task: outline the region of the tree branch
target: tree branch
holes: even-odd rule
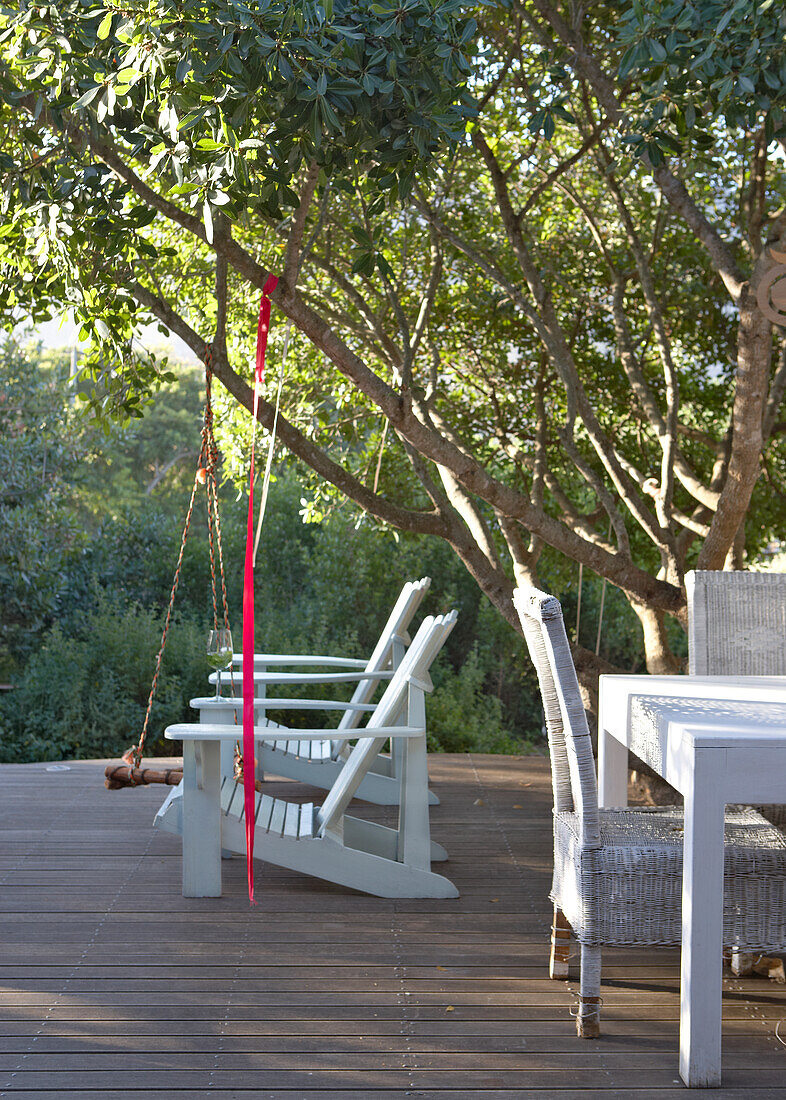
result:
[[[571,405],[576,408],[595,450],[630,512],[656,545],[664,549],[668,535],[658,524],[638,493],[635,485],[617,459],[614,449],[606,437],[583,387],[564,332],[559,322],[549,294],[531,257],[513,210],[504,176],[496,159],[480,130],[475,129],[471,138],[483,156],[490,174],[507,235],[534,300],[530,302],[518,291],[515,300],[532,324],[560,374],[568,396],[568,415],[571,422]]]
[[[765,440],[769,439],[775,431],[777,415],[786,393],[786,337],[781,341],[779,362],[770,385],[763,425],[763,435]]]
[[[443,538],[448,536],[447,527],[436,513],[415,511],[397,506],[371,491],[350,473],[333,461],[279,412],[277,427],[278,436],[290,451],[370,514],[403,530],[437,535]],[[128,288],[138,302],[175,333],[202,359],[206,342],[169,305],[138,284],[131,283]],[[253,390],[231,367],[221,348],[215,348],[212,371],[237,401],[251,413],[253,410]],[[258,420],[268,430],[272,429],[276,407],[260,398]]]
[[[710,532],[702,547],[697,564],[697,569],[721,569],[748,508],[753,490],[761,471],[761,457],[764,443],[763,426],[766,413],[772,353],[772,325],[759,308],[756,298],[757,288],[774,263],[768,255],[769,249],[763,249],[757,261],[750,282],[744,284],[740,298],[736,382],[732,416],[731,450],[726,478],[711,525]],[[773,243],[786,244],[786,212],[773,227]]]
[[[717,230],[699,209],[682,182],[667,166],[663,165],[653,170],[653,177],[667,199],[678,212],[705,248],[715,268],[735,301],[739,299],[744,276],[733,257],[732,252]],[[621,127],[624,121],[622,109],[613,82],[604,72],[594,54],[589,50],[578,31],[568,25],[549,0],[533,0],[533,5],[554,34],[572,53],[576,71],[586,79],[609,119],[614,125]]]
[[[422,299],[410,346],[411,355],[414,356],[425,332],[434,303],[441,279],[443,267],[443,257],[437,232],[433,226],[429,224],[431,268],[427,287]]]
[[[308,169],[300,197],[299,205],[293,216],[288,236],[283,267],[282,277],[287,289],[291,291],[296,286],[301,265],[301,249],[308,215],[318,183],[319,175],[319,169],[317,163],[312,163]]]
[[[649,386],[633,349],[633,343],[624,306],[625,283],[621,279],[615,281],[612,297],[612,309],[619,357],[629,383],[640,407],[662,447],[668,435],[667,425],[656,399]],[[713,509],[717,506],[718,495],[702,484],[680,451],[674,448],[674,466],[677,477],[694,498],[707,507]]]
[[[684,598],[679,588],[654,579],[650,574],[583,540],[541,510],[533,508],[524,496],[493,478],[475,461],[469,459],[414,415],[408,394],[398,394],[373,372],[302,299],[295,288],[283,283],[270,295],[285,315],[352,381],[387,415],[393,428],[425,456],[451,470],[466,489],[506,515],[517,518],[546,541],[624,589],[634,591],[639,598],[670,611],[681,606]],[[443,518],[396,507],[374,494],[331,460],[287,421],[279,419],[281,437],[290,450],[372,514],[406,530],[418,530],[446,537]],[[147,204],[206,244],[206,234],[202,221],[156,194],[125,162],[111,141],[86,134],[69,119],[65,124],[72,139],[82,148],[88,147]],[[261,290],[270,273],[232,238],[214,243],[239,275]],[[190,346],[202,350],[202,341],[160,298],[152,302],[138,298],[152,313],[183,337]],[[251,391],[219,354],[215,374],[246,408],[251,403]],[[272,426],[273,408],[264,401],[259,411],[262,423]],[[43,111],[37,122],[58,129]],[[33,96],[30,103],[22,103],[34,116],[35,105]]]

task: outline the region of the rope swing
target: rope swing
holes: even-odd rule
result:
[[[182,768],[161,770],[141,767],[151,714],[181,572],[184,553],[190,531],[196,496],[201,485],[205,488],[206,499],[213,616],[214,628],[219,629],[219,597],[216,572],[216,556],[218,560],[221,606],[224,627],[229,629],[229,619],[222,547],[216,476],[218,457],[213,431],[212,386],[212,350],[207,344],[204,351],[205,372],[205,402],[200,450],[183,531],[162,634],[142,728],[138,743],[129,747],[121,758],[122,764],[109,764],[105,770],[105,785],[109,790],[155,783],[176,785],[182,780]]]
[[[256,784],[254,750],[254,567],[269,488],[285,363],[290,335],[290,325],[286,330],[275,404],[275,412],[262,488],[259,521],[254,533],[254,497],[256,430],[271,314],[271,296],[279,279],[270,273],[265,282],[260,300],[253,391],[251,448],[243,593],[242,652],[249,657],[242,663],[242,780],[244,795],[249,901],[254,904],[253,858]],[[201,484],[206,492],[214,627],[218,630],[219,604],[216,571],[216,555],[218,560],[224,627],[229,630],[229,624],[216,479],[218,453],[213,434],[212,385],[212,351],[206,344],[205,351],[206,396],[201,448],[185,522],[162,635],[142,729],[138,742],[123,754],[121,764],[109,764],[105,770],[105,786],[110,789],[154,783],[177,785],[183,778],[182,768],[161,770],[141,767],[142,758],[169,628],[197,492]]]

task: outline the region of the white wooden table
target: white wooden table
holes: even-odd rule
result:
[[[724,809],[727,803],[786,803],[786,677],[623,676],[600,677],[599,738],[599,802],[601,807],[627,806],[628,748],[683,794],[685,804],[680,1021],[680,1073],[687,1086],[718,1087],[721,1079],[721,1025]],[[636,720],[636,698],[649,697],[648,712],[658,717],[646,723]]]

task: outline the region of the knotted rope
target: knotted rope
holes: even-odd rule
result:
[[[109,765],[105,771],[105,784],[110,790],[125,786],[135,786],[153,782],[177,783],[182,776],[174,769],[164,772],[141,768],[141,764],[175,600],[180,578],[184,553],[190,530],[196,496],[199,486],[205,485],[206,495],[211,584],[214,626],[218,628],[218,595],[216,581],[216,554],[218,559],[224,627],[229,628],[229,620],[218,503],[216,473],[219,458],[213,432],[212,387],[212,349],[206,344],[204,353],[205,369],[205,402],[200,451],[187,511],[163,629],[141,733],[137,744],[131,746],[120,758],[125,766]]]

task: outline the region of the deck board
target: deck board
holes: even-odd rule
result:
[[[47,772],[45,765],[0,766],[0,1096],[22,1100],[87,1097],[91,1100],[207,1100],[490,1100],[652,1100],[684,1094],[677,1075],[679,956],[676,950],[604,952],[603,1038],[591,1043],[578,1041],[570,1014],[577,1000],[577,982],[550,982],[546,975],[550,906],[550,784],[548,764],[542,757],[432,756],[430,768],[442,804],[432,809],[433,838],[450,849],[445,871],[462,892],[456,900],[386,900],[369,897],[263,864],[257,866],[257,908],[247,906],[243,860],[225,861],[222,899],[181,898],[179,841],[150,827],[164,789],[104,790],[101,764],[73,763],[69,771]],[[762,979],[737,979],[725,974],[723,1088],[707,1094],[730,1100],[786,1100],[786,1050],[774,1035],[780,1020],[786,1033],[786,989]],[[271,784],[270,793],[311,801],[316,792],[294,784]],[[363,806],[362,812],[389,824],[394,811]]]

